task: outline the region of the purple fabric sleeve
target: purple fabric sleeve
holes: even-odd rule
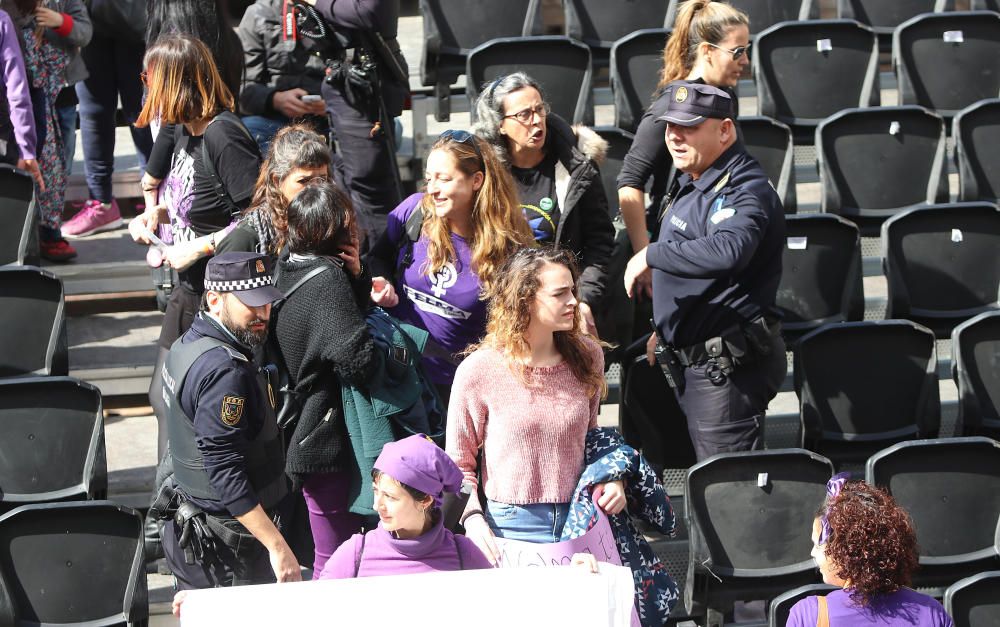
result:
[[[355,578],[358,552],[362,534],[355,534],[337,548],[326,563],[318,577],[319,580]]]
[[[23,59],[14,25],[7,13],[0,9],[0,63],[4,79],[6,95],[9,105],[9,113],[21,159],[36,159],[36,132],[28,81]]]
[[[462,555],[464,570],[485,569],[492,569],[493,566],[479,548],[469,539],[465,536],[456,534],[455,538]]]
[[[818,610],[817,596],[809,596],[797,602],[791,609],[786,623],[786,627],[813,627],[817,624]]]

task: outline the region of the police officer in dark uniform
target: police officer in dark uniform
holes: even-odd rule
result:
[[[331,64],[331,74],[322,86],[322,93],[349,175],[351,191],[364,212],[369,215],[373,223],[370,237],[378,237],[384,229],[387,214],[402,201],[402,189],[394,154],[394,119],[400,115],[409,92],[408,67],[398,43],[399,0],[299,0],[314,7],[331,24],[347,49],[341,63]],[[367,57],[375,62],[378,70],[368,74],[379,94],[368,97],[361,85]]]
[[[275,511],[289,491],[284,471],[284,449],[275,418],[274,395],[264,370],[259,370],[252,361],[252,349],[265,340],[271,304],[282,295],[273,285],[268,258],[256,253],[233,253],[213,257],[206,267],[204,305],[188,331],[172,345],[163,368],[163,393],[168,412],[168,431],[176,489],[165,488],[153,507],[166,522],[163,533],[164,553],[180,590],[301,579],[299,565],[275,522]]]
[[[764,412],[785,377],[786,356],[775,306],[785,235],[784,213],[778,197],[761,167],[737,139],[730,94],[711,86],[689,82],[675,82],[671,101],[662,119],[668,123],[665,140],[675,166],[682,172],[675,191],[662,213],[658,240],[632,257],[625,272],[625,287],[631,296],[637,275],[652,268],[655,331],[647,348],[650,363],[658,359],[686,417],[698,461],[717,453],[756,449],[763,445]]]

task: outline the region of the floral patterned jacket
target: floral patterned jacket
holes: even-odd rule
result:
[[[675,517],[666,493],[655,472],[636,450],[625,444],[621,434],[611,428],[599,428],[588,431],[586,439],[585,461],[586,466],[576,487],[561,539],[565,540],[581,536],[597,522],[597,509],[591,497],[591,488],[600,483],[624,479],[626,486],[627,509],[620,513],[608,517],[623,565],[632,569],[636,592],[636,606],[641,624],[645,627],[658,627],[666,622],[670,611],[678,600],[677,585],[643,536],[633,525],[632,516],[637,516],[671,537],[675,535]]]

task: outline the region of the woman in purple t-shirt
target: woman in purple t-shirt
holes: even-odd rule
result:
[[[521,248],[534,245],[532,231],[520,210],[514,185],[509,172],[499,162],[492,148],[481,139],[464,131],[445,131],[436,142],[427,158],[425,176],[426,192],[411,195],[389,214],[386,230],[369,255],[373,278],[372,300],[402,320],[428,330],[435,346],[425,353],[425,365],[430,379],[437,386],[443,401],[448,399],[457,363],[456,355],[481,338],[485,331],[486,307],[481,295],[494,278],[498,269],[510,254]],[[416,241],[407,233],[419,233]]]
[[[952,627],[952,620],[937,600],[906,587],[918,563],[916,537],[910,517],[885,491],[862,482],[847,482],[848,473],[840,473],[828,483],[826,501],[814,521],[812,553],[825,583],[843,588],[824,596],[810,596],[793,605],[787,623],[787,627],[812,627],[820,625],[837,625],[892,627]]]

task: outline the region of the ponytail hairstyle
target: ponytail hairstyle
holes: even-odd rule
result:
[[[483,184],[474,196],[472,211],[473,238],[468,242],[472,253],[472,268],[477,275],[484,291],[488,290],[496,278],[499,268],[510,254],[523,247],[535,245],[533,234],[520,208],[515,186],[508,170],[499,160],[495,153],[484,140],[471,134],[468,140],[460,141],[446,133],[432,145],[431,152],[438,150],[446,151],[454,158],[460,171],[471,178],[477,171],[484,174]],[[422,235],[428,239],[427,259],[421,270],[427,276],[433,275],[447,263],[456,261],[456,253],[452,244],[450,227],[446,219],[435,214],[432,196],[424,195],[419,209],[423,212]]]
[[[746,14],[725,2],[714,2],[710,0],[686,0],[679,8],[672,33],[663,51],[663,60],[657,92],[661,90],[672,81],[685,79],[691,72],[697,60],[699,45],[703,42],[718,44],[723,40],[731,29],[740,26],[749,26],[749,19]]]
[[[487,294],[489,303],[486,335],[480,343],[466,349],[467,354],[484,347],[491,348],[504,356],[512,370],[527,384],[523,362],[532,352],[526,338],[532,317],[532,305],[541,286],[539,275],[546,264],[562,265],[571,272],[574,295],[578,295],[579,271],[574,254],[570,251],[549,246],[522,249],[510,256],[499,270],[498,276]],[[594,367],[594,342],[585,338],[578,315],[571,330],[554,332],[554,341],[556,348],[577,380],[585,386],[588,396],[599,395],[603,398],[607,390],[603,371]]]
[[[332,159],[330,150],[323,138],[310,125],[303,123],[294,123],[279,129],[272,141],[256,182],[253,198],[244,215],[254,214],[261,217],[261,227],[268,227],[271,236],[267,253],[276,254],[283,248],[287,236],[288,224],[287,210],[289,202],[281,192],[280,185],[292,171],[301,168],[326,168],[328,177],[332,181],[331,164]]]

